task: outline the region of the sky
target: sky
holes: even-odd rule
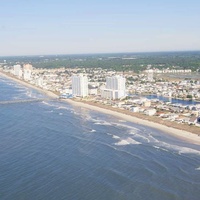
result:
[[[0,0],[0,56],[29,55],[69,54],[105,53],[126,52],[147,52],[200,50],[200,0],[116,0]]]

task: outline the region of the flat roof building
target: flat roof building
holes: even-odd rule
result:
[[[76,96],[80,97],[84,97],[88,96],[88,80],[87,76],[85,76],[81,74],[82,75],[73,75],[72,78],[72,95],[76,97]]]

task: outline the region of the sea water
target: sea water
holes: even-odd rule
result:
[[[174,199],[179,200],[199,200],[200,196],[200,146],[191,144],[172,137],[161,131],[149,127],[127,122],[113,116],[100,113],[80,107],[74,107],[67,103],[51,101],[42,101],[44,102],[21,103],[0,105],[0,200],[98,200],[161,200],[170,200]],[[42,98],[45,96],[34,90],[17,84],[7,79],[0,77],[0,101],[4,101],[20,99]]]

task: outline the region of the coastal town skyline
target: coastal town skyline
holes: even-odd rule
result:
[[[200,50],[200,30],[197,24],[200,17],[198,9],[200,2],[196,0],[189,1],[172,1],[162,2],[155,0],[150,2],[145,0],[137,2],[127,0],[123,2],[119,1],[92,1],[82,2],[77,0],[72,2],[60,0],[40,1],[22,1],[18,2],[12,0],[1,2],[2,10],[0,14],[0,37],[2,38],[0,54],[2,56],[39,55],[66,54],[114,53],[123,52],[149,52],[172,51],[187,51]]]
[[[88,0],[84,1],[78,0],[2,0],[0,4],[1,8],[0,17],[0,36],[1,40],[0,53],[0,120],[1,124],[0,139],[0,200],[33,200],[37,199],[48,200],[62,199],[79,200],[100,200],[104,199],[115,200],[131,200],[135,199],[146,200],[199,200],[200,194],[200,43],[199,9],[200,1],[194,0],[154,0],[150,1],[146,0],[137,1],[131,0]]]
[[[76,56],[28,56],[0,58],[0,95],[1,123],[0,145],[2,149],[1,159],[2,197],[13,199],[21,199],[22,195],[26,199],[56,199],[60,197],[64,199],[108,199],[130,199],[134,196],[144,200],[149,192],[154,200],[163,199],[163,191],[168,195],[165,199],[190,199],[197,200],[199,196],[199,171],[200,139],[199,135],[200,123],[200,91],[199,60],[200,52],[172,52],[174,53],[131,54]],[[142,198],[144,185],[147,185],[146,195]],[[163,189],[159,187],[163,182],[167,184]],[[151,189],[152,183],[157,183],[154,190]],[[172,198],[171,193],[177,193],[176,198]],[[183,179],[181,183],[177,179],[177,175]],[[139,188],[141,192],[135,192],[134,188]],[[129,185],[130,189],[126,190],[125,185]],[[99,180],[103,181],[99,188]],[[182,193],[183,185],[186,193]],[[118,197],[120,191],[123,198]],[[163,176],[163,169],[167,174]],[[147,174],[151,168],[151,174]],[[30,184],[27,187],[27,179]],[[79,190],[83,188],[84,193]],[[167,175],[171,179],[166,179]]]
[[[139,105],[132,110],[134,115],[130,115],[129,111],[122,107],[118,109],[112,106],[78,100],[65,99],[61,100],[54,100],[57,95],[51,91],[37,87],[24,79],[31,79],[29,72],[31,65],[23,65],[24,72],[23,76],[24,80],[17,77],[22,75],[17,65],[13,68],[16,75],[8,74],[11,69],[3,67],[0,71],[1,119],[1,126],[0,143],[2,148],[1,159],[1,198],[6,199],[51,199],[94,199],[98,200],[105,199],[132,199],[133,196],[140,199],[187,199],[198,200],[199,194],[199,158],[200,152],[199,148],[200,138],[197,133],[193,134],[194,125],[187,125],[187,130],[184,124],[177,124],[178,128],[172,128],[172,121],[162,120],[156,117],[154,122],[150,121],[151,117],[146,115],[153,114],[153,109],[149,110],[140,118],[136,118]],[[63,73],[66,69],[33,69],[38,73],[31,72],[35,74],[32,81],[36,81],[37,73],[41,74],[51,85],[51,89],[55,88],[56,84],[52,84],[51,80],[63,80]],[[180,85],[183,89],[188,86],[195,91],[193,83],[183,81]],[[156,103],[152,99],[152,104],[172,109],[174,105]],[[188,118],[186,115],[196,111],[192,109],[196,106],[192,104],[182,120]],[[164,91],[167,85],[161,83],[159,91]],[[151,103],[147,101],[142,101],[143,106],[149,107]],[[94,78],[107,73],[100,73],[96,70]],[[177,117],[178,113],[171,113],[170,117]],[[170,73],[184,73],[177,70]],[[151,81],[153,76],[149,76],[147,81]],[[43,85],[41,79],[36,84]],[[137,103],[139,99],[135,99],[133,103]],[[142,88],[135,85],[138,89]]]
[[[45,91],[50,91],[60,99],[72,99],[75,101],[92,104],[97,103],[101,105],[108,105],[107,109],[112,109],[113,106],[119,113],[120,109],[126,110],[128,115],[135,115],[140,118],[145,116],[149,116],[148,120],[158,120],[162,123],[168,121],[167,125],[181,129],[185,126],[186,130],[195,133],[199,133],[200,120],[199,113],[200,104],[198,103],[200,99],[199,89],[200,85],[200,80],[198,76],[198,69],[195,71],[189,68],[182,68],[179,66],[172,66],[169,68],[162,64],[157,66],[158,68],[153,67],[149,64],[145,66],[145,70],[137,74],[133,71],[117,71],[110,69],[103,69],[99,67],[95,68],[77,68],[79,67],[71,68],[64,67],[56,68],[35,68],[30,64],[23,64],[23,68],[19,63],[12,66],[4,64],[0,68],[0,72],[5,73],[18,78]],[[177,102],[173,103],[172,99],[177,100]],[[192,124],[194,128],[190,128]]]

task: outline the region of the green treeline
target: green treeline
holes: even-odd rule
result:
[[[186,69],[191,69],[194,71],[200,70],[200,52],[165,52],[161,53],[130,53],[112,54],[78,55],[72,55],[42,56],[16,57],[0,58],[0,61],[6,59],[7,63],[11,64],[20,63],[30,63],[36,68],[61,68],[59,67],[72,68],[78,67],[85,68],[96,68],[111,69],[119,71],[129,71],[131,70],[137,72],[141,71],[147,68],[148,64],[152,68],[156,68],[161,69],[165,68]]]

